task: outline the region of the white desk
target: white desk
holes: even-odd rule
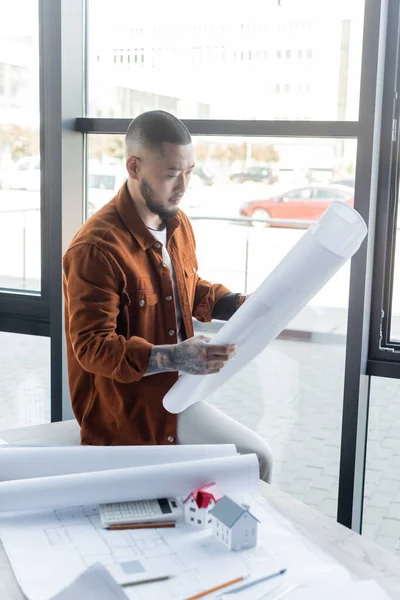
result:
[[[393,600],[398,600],[400,596],[400,560],[390,553],[382,549],[372,542],[351,531],[271,486],[261,483],[262,492],[276,508],[310,539],[318,546],[330,554],[360,579],[376,579]],[[51,444],[67,445],[79,443],[79,429],[77,424],[74,420],[61,423],[50,424],[0,432],[0,438],[10,443],[25,444]],[[24,600],[25,598],[17,584],[2,546],[0,543],[0,600]]]

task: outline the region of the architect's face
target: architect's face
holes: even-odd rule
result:
[[[149,210],[163,219],[167,219],[175,216],[178,210],[180,201],[186,191],[194,164],[193,148],[192,144],[184,145],[175,145],[164,142],[161,151],[147,150],[140,161],[137,178],[140,192]]]

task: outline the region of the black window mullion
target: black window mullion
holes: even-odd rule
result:
[[[247,120],[235,120],[181,119],[192,135],[267,137],[330,138],[356,138],[358,134],[358,121],[279,121]],[[118,118],[87,118],[77,118],[75,122],[75,130],[87,134],[91,133],[104,134],[125,134],[132,119]]]

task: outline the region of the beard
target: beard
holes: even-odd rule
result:
[[[177,206],[170,208],[165,207],[162,203],[156,200],[154,191],[150,185],[147,181],[143,179],[140,185],[140,192],[142,196],[145,201],[147,207],[153,214],[157,215],[162,219],[170,219],[176,216],[176,215],[180,207]]]

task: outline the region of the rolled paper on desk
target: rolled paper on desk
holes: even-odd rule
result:
[[[163,402],[164,407],[171,413],[179,413],[195,403],[208,397],[259,354],[288,324],[347,261],[356,253],[367,234],[366,224],[357,211],[342,202],[333,202],[322,216],[318,223],[311,226],[280,263],[213,338],[212,343],[219,344],[237,344],[237,354],[216,374],[202,376],[183,374],[165,396]]]
[[[78,473],[101,471],[112,469],[135,467],[195,460],[210,458],[218,458],[237,455],[236,447],[232,444],[211,445],[169,446],[91,446],[35,447],[12,446],[1,449],[0,464],[0,482],[21,479]]]
[[[39,509],[50,510],[80,505],[84,505],[185,496],[192,491],[213,481],[217,482],[219,490],[224,494],[232,494],[245,491],[253,491],[257,489],[259,477],[259,463],[255,454],[228,457],[140,467],[85,473],[26,479],[0,483],[0,512],[30,511]]]

